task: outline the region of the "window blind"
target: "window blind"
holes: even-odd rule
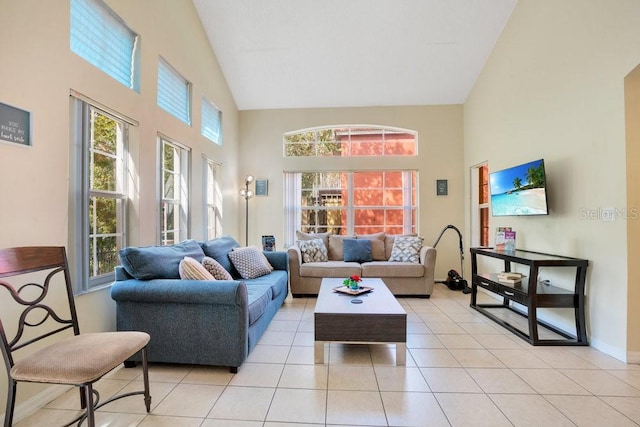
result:
[[[201,116],[201,134],[215,143],[222,146],[221,121],[221,113],[211,101],[203,97],[202,99]]]
[[[127,27],[120,17],[100,0],[71,0],[70,15],[70,50],[127,87],[139,92],[140,88],[138,73],[138,35]]]
[[[158,69],[158,79],[157,104],[163,109],[190,126],[191,122],[190,93],[190,83],[185,79],[164,60],[160,59]]]

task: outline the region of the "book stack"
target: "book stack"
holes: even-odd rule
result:
[[[521,273],[511,272],[502,272],[497,274],[498,281],[505,283],[514,284],[520,283],[522,280],[523,275]]]

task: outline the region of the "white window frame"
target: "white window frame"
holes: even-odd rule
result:
[[[139,125],[134,121],[128,118],[72,92],[70,99],[70,174],[69,221],[69,261],[76,295],[111,284],[114,279],[114,271],[97,275],[97,267],[99,263],[96,241],[102,237],[115,237],[118,241],[117,250],[127,246],[128,191],[127,182],[129,127]],[[92,170],[91,163],[92,155],[98,152],[93,149],[91,116],[92,110],[118,123],[118,145],[116,157],[116,187],[114,191],[94,189],[90,186]],[[97,197],[115,199],[118,203],[116,232],[108,235],[97,235],[91,233],[96,224],[89,224],[91,199]],[[93,271],[89,268],[92,263],[94,267]],[[91,246],[94,250],[90,251]]]
[[[158,67],[157,98],[157,105],[164,110],[189,126],[192,124],[191,98],[192,84],[185,78],[173,67],[166,61],[162,58],[159,58]]]
[[[140,62],[139,35],[129,28],[123,20],[101,0],[70,0],[70,50],[125,86],[139,93],[140,89]]]
[[[347,174],[347,185],[344,189],[347,193],[347,204],[338,208],[330,208],[316,206],[312,207],[302,207],[302,173],[332,173],[336,171],[318,171],[284,172],[285,194],[285,244],[290,247],[295,241],[295,232],[302,228],[303,211],[320,211],[339,210],[346,211],[346,224],[342,227],[347,235],[353,235],[355,228],[355,214],[357,210],[370,208],[380,210],[398,209],[398,206],[371,206],[355,205],[353,179],[354,173],[381,172],[401,172],[403,177],[403,202],[402,206],[403,214],[403,234],[413,233],[418,231],[419,205],[416,195],[415,206],[411,203],[413,191],[412,173],[416,173],[416,187],[418,182],[418,170],[366,170],[343,172]],[[416,223],[412,224],[413,210],[415,213]],[[418,194],[417,187],[414,193]]]
[[[179,143],[163,135],[158,135],[159,150],[158,163],[160,200],[158,224],[159,228],[159,245],[168,245],[181,242],[189,238],[190,234],[190,213],[189,209],[190,177],[190,149]],[[175,155],[173,169],[165,169],[164,154],[165,149],[171,149]],[[169,226],[169,207],[173,207],[173,222]],[[173,197],[170,197],[168,190],[170,184],[173,185]],[[172,177],[170,181],[166,180],[167,176]],[[168,237],[172,234],[172,238]]]
[[[203,156],[203,211],[203,234],[208,241],[221,236],[222,232],[222,216],[221,212],[222,200],[222,196],[218,178],[219,176],[221,165],[205,156]]]
[[[408,129],[386,126],[372,125],[330,125],[303,129],[287,132],[283,134],[283,153],[285,157],[325,157],[329,156],[350,157],[393,156],[399,156],[414,157],[418,155],[418,132]],[[352,144],[358,143],[351,139],[361,135],[379,135],[382,146],[382,153],[378,154],[356,154]],[[413,136],[413,154],[397,154],[390,152],[387,142],[387,136],[397,135],[400,134],[407,134]],[[338,143],[338,140],[324,141],[322,135],[328,131],[332,131],[334,135],[341,134],[346,138],[340,140],[342,147],[338,154],[332,154],[333,152],[327,149],[325,144]],[[295,147],[296,145],[302,148],[312,146],[314,153],[306,155],[291,155],[289,148]],[[297,136],[304,137],[304,141],[293,141]]]
[[[222,129],[222,112],[218,109],[214,103],[205,97],[202,97],[201,104],[201,134],[213,142],[218,145],[222,145],[223,136]]]

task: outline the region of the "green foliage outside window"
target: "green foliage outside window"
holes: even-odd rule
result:
[[[121,144],[118,129],[120,123],[92,109],[91,117],[90,175],[89,180],[90,189],[89,208],[89,271],[90,277],[111,273],[118,264],[118,252],[122,238],[120,230],[119,219],[122,201],[119,197],[120,188],[118,183],[120,170],[118,166],[122,155],[119,151]]]

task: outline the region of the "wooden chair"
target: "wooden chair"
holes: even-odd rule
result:
[[[77,316],[64,247],[20,247],[0,250],[0,298],[6,305],[12,300],[1,294],[6,290],[19,306],[12,322],[7,322],[8,312],[14,311],[3,308],[0,314],[0,330],[1,346],[8,377],[8,392],[4,426],[11,427],[13,420],[17,382],[28,382],[72,385],[80,388],[81,407],[87,411],[65,426],[76,423],[80,424],[86,419],[90,427],[95,425],[94,410],[114,400],[133,395],[143,394],[147,412],[150,411],[151,398],[149,388],[146,346],[151,338],[145,332],[112,332],[80,334]],[[102,403],[98,391],[93,388],[93,384],[140,350],[142,354],[142,363],[144,390],[117,395]],[[34,347],[41,347],[31,354],[20,352],[20,357],[13,358],[15,352],[37,342],[61,334],[56,341],[43,348],[44,341]],[[56,294],[54,288],[65,287],[66,294]],[[7,283],[6,278],[10,278],[14,284]]]

